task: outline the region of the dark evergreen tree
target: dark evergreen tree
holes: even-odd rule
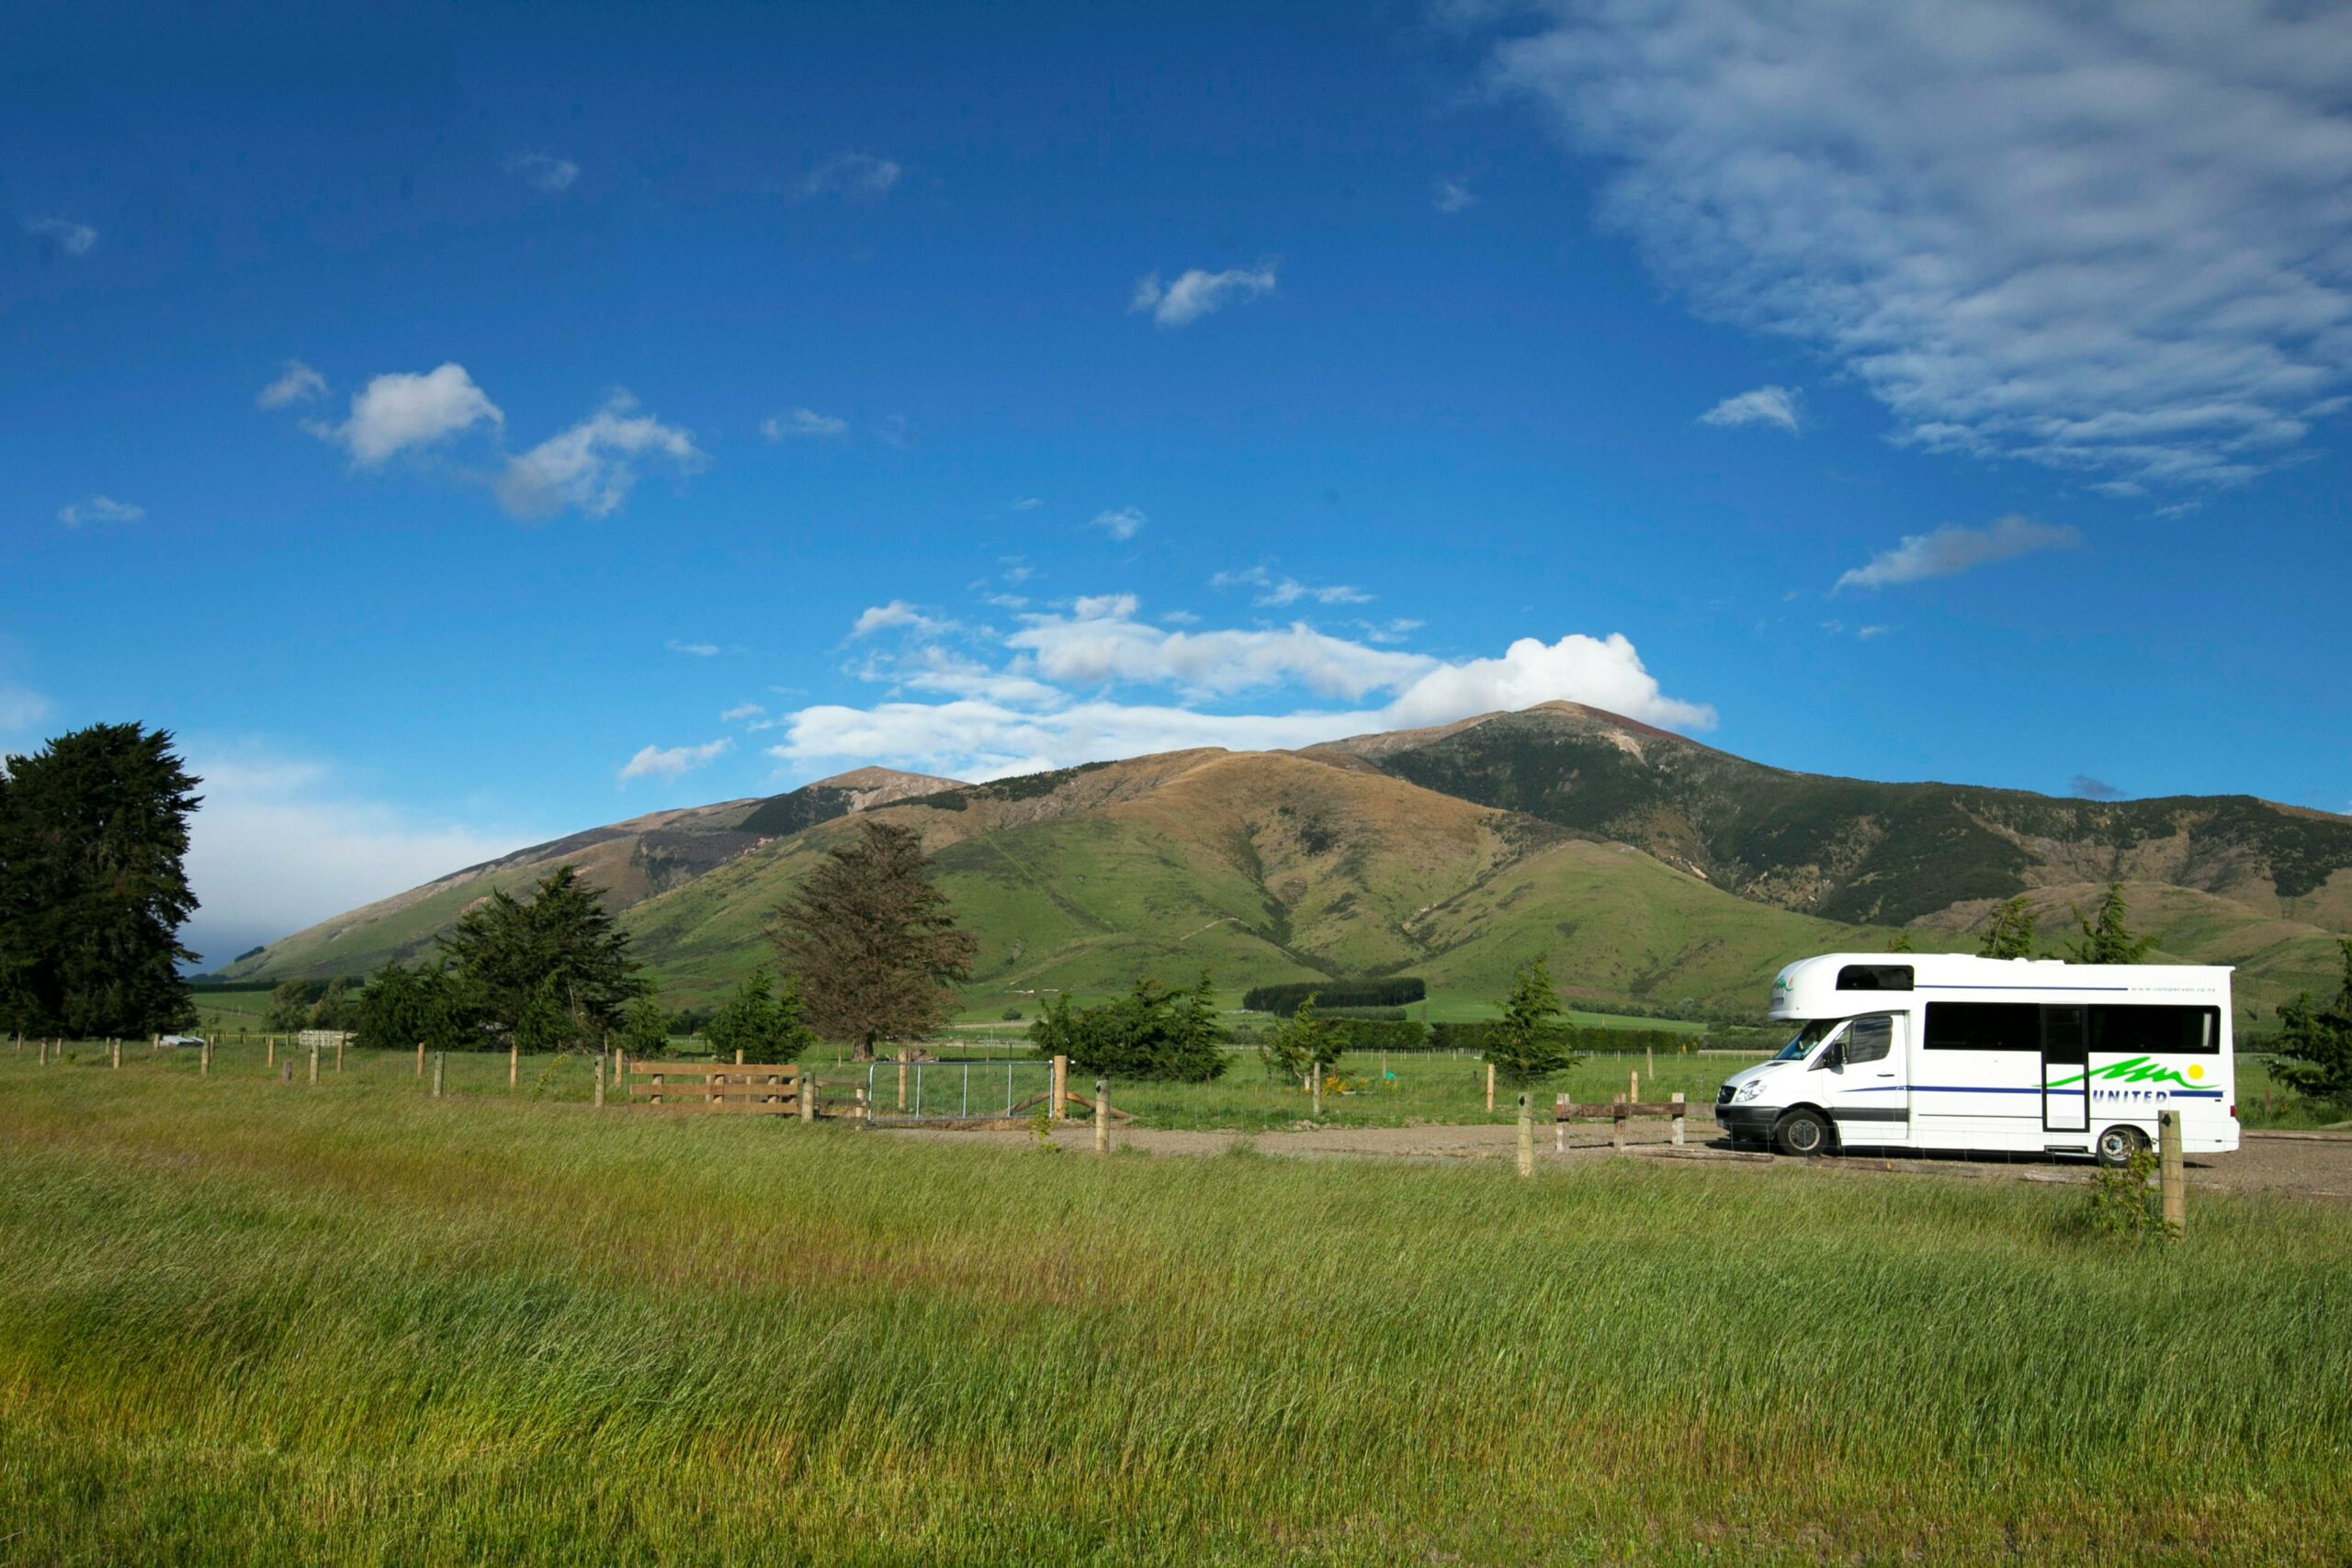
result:
[[[313,1009],[322,994],[322,987],[315,982],[293,978],[280,982],[272,989],[264,1015],[264,1029],[275,1032],[290,1032],[311,1027]]]
[[[673,1021],[650,988],[632,1000],[625,1011],[616,1042],[620,1048],[633,1057],[658,1055],[667,1053],[672,1037]]]
[[[1093,1009],[1072,1010],[1066,995],[1055,996],[1028,1033],[1038,1055],[1066,1055],[1079,1073],[1115,1079],[1206,1082],[1221,1075],[1226,1067],[1210,976],[1205,972],[1193,991],[1178,991],[1150,978],[1139,978],[1128,996]]]
[[[2135,937],[2128,928],[2128,908],[2120,881],[2110,883],[2093,917],[2085,917],[2077,907],[2074,911],[2081,931],[2080,938],[2069,943],[2067,961],[2077,964],[2138,964],[2154,945],[2154,937]]]
[[[797,981],[787,981],[781,995],[775,993],[764,968],[755,968],[713,1015],[705,1032],[716,1053],[723,1058],[740,1050],[747,1062],[775,1064],[794,1061],[816,1041],[802,1021],[804,1007]]]
[[[177,931],[198,906],[183,869],[198,784],[172,749],[172,735],[125,723],[96,726],[52,739],[33,756],[8,756],[0,770],[0,1028],[21,1032],[130,1038],[193,1027],[198,1012],[177,966],[195,958],[177,940]]]
[[[1540,960],[1521,967],[1515,976],[1510,993],[1502,1004],[1502,1016],[1487,1037],[1484,1055],[1502,1080],[1517,1088],[1529,1088],[1575,1065],[1581,1057],[1567,1045],[1571,1036],[1544,962]]]
[[[413,1049],[420,1043],[435,1050],[462,1049],[475,1042],[475,1032],[466,1016],[455,984],[444,966],[413,967],[393,961],[368,979],[353,1006],[352,1027],[360,1045],[372,1049],[395,1050]]]
[[[2332,1002],[2315,1003],[2307,992],[2278,1009],[2283,1026],[2271,1069],[2275,1077],[2300,1094],[2340,1103],[2352,1102],[2352,939],[2340,942],[2344,964],[2342,983]]]
[[[1311,995],[1298,1002],[1294,1011],[1268,1031],[1264,1050],[1269,1067],[1305,1084],[1312,1068],[1318,1066],[1328,1068],[1336,1063],[1345,1049],[1348,1036],[1318,1014],[1316,998]]]
[[[949,983],[969,979],[978,942],[956,926],[945,897],[930,880],[918,835],[908,829],[867,818],[851,840],[831,850],[811,873],[793,903],[776,910],[769,929],[784,973],[798,980],[808,1022],[821,1038],[852,1043],[856,1061],[873,1061],[877,1043],[917,1037],[952,1017],[956,999]]]
[[[565,863],[543,880],[528,900],[517,900],[500,889],[439,940],[465,1005],[499,1045],[516,1034],[531,1051],[597,1044],[620,1021],[623,1008],[644,987],[628,940],[603,905],[603,893],[580,880],[576,868]]]
[[[1996,907],[1985,930],[1979,955],[1997,959],[2031,958],[2034,953],[2038,919],[2023,896],[2009,898]]]

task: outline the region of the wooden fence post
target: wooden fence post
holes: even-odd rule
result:
[[[266,1036],[266,1067],[273,1068],[277,1066],[276,1044],[275,1035]]]
[[[1566,1093],[1561,1093],[1555,1097],[1555,1152],[1564,1157],[1567,1151],[1566,1135],[1566,1110],[1571,1100]]]
[[[1655,1081],[1655,1065],[1654,1047],[1645,1043],[1645,1069]]]
[[[2176,1236],[2185,1234],[2185,1171],[2179,1112],[2168,1110],[2159,1111],[2159,1158],[2158,1168],[2162,1223],[2167,1232]]]
[[[1676,1146],[1684,1146],[1686,1139],[1686,1098],[1683,1092],[1678,1091],[1670,1096],[1672,1124],[1672,1144]]]
[[[1523,1179],[1532,1177],[1534,1167],[1533,1122],[1533,1095],[1522,1089],[1518,1098],[1517,1168],[1519,1176]]]
[[[39,1041],[37,1065],[44,1067],[48,1065],[50,1042],[46,1036]]]
[[[818,1098],[820,1091],[819,1081],[812,1071],[804,1068],[796,1078],[796,1091],[798,1101],[797,1109],[801,1122],[812,1124],[816,1122],[818,1114]]]
[[[314,1086],[319,1082],[320,1069],[320,1047],[314,1040],[308,1049],[308,1082]]]
[[[1486,1065],[1485,1080],[1485,1109],[1487,1113],[1492,1114],[1495,1109],[1496,1077],[1496,1069],[1494,1064],[1489,1063]]]
[[[1093,1122],[1095,1152],[1099,1155],[1107,1155],[1111,1149],[1111,1131],[1110,1110],[1107,1100],[1107,1080],[1098,1077],[1094,1081]]]
[[[1629,1075],[1629,1089],[1626,1098],[1628,1104],[1638,1103],[1640,1099],[1639,1089],[1640,1082],[1640,1072],[1634,1071]]]
[[[425,1075],[426,1046],[424,1042],[419,1041],[416,1046],[415,1076],[421,1082]]]
[[[594,1090],[594,1106],[602,1109],[605,1101],[605,1060],[601,1053],[595,1062]]]
[[[293,1063],[290,1055],[286,1060],[279,1064],[279,1077],[281,1084],[290,1084]]]
[[[903,1114],[907,1108],[909,1075],[909,1047],[902,1045],[899,1054],[897,1076],[897,1111]]]
[[[211,1041],[208,1038],[199,1049],[199,1077],[209,1077],[211,1065],[213,1047]]]
[[[854,1091],[854,1104],[853,1120],[870,1125],[872,1119],[872,1110],[868,1089],[864,1086],[857,1086]]]
[[[1625,1096],[1619,1094],[1612,1099],[1611,1140],[1612,1153],[1622,1155],[1626,1147],[1627,1103]]]
[[[119,1070],[121,1064],[121,1043],[119,1038],[110,1040],[110,1065],[113,1069]]]
[[[1319,1121],[1322,1106],[1322,1065],[1318,1062],[1310,1064],[1309,1077],[1311,1099],[1311,1116]]]
[[[735,1065],[740,1066],[744,1065],[744,1050],[740,1047],[735,1050],[734,1055],[735,1059]]]
[[[654,1105],[660,1105],[664,1101],[662,1090],[664,1085],[666,1074],[657,1072],[651,1076],[650,1083],[652,1091],[650,1097],[650,1102]]]
[[[1067,1121],[1067,1105],[1069,1061],[1068,1055],[1058,1054],[1052,1056],[1049,1085],[1052,1122]]]
[[[446,1052],[434,1052],[431,1083],[431,1098],[443,1098],[446,1075]]]
[[[519,1087],[519,1039],[510,1038],[509,1085],[511,1093]]]
[[[336,1040],[334,1071],[339,1074],[344,1070],[344,1063],[345,1038],[339,1032]]]

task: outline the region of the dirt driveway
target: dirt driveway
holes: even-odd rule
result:
[[[1516,1150],[1516,1126],[1508,1123],[1284,1130],[1256,1134],[1138,1129],[1116,1132],[1114,1144],[1159,1155],[1209,1156],[1246,1142],[1261,1153],[1302,1157],[1509,1160]],[[2188,1158],[2192,1185],[2211,1190],[2352,1201],[2352,1134],[2247,1132],[2238,1152]],[[1916,1155],[1834,1156],[1813,1162],[1818,1168],[1857,1175],[1934,1175],[1958,1179],[2073,1183],[2089,1179],[2087,1163],[2023,1156],[1999,1160]],[[1733,1150],[1708,1121],[1692,1118],[1686,1147],[1674,1147],[1665,1122],[1634,1123],[1626,1156],[1761,1167],[1795,1163],[1767,1154]],[[1607,1125],[1572,1124],[1566,1155],[1556,1152],[1553,1126],[1538,1127],[1538,1159],[1544,1165],[1609,1158]],[[934,1132],[899,1129],[889,1136],[1020,1145],[1030,1139],[1026,1133]],[[1057,1131],[1056,1143],[1073,1151],[1091,1148],[1091,1127],[1073,1122]]]

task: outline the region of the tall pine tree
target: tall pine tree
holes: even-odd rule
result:
[[[877,1043],[918,1037],[952,1016],[956,998],[949,983],[968,979],[977,940],[956,927],[945,897],[930,880],[918,835],[904,827],[863,819],[853,840],[830,851],[807,879],[794,903],[777,909],[769,927],[783,973],[799,981],[807,1021],[820,1038],[852,1043],[857,1061],[873,1061]]]
[[[545,878],[528,900],[517,900],[502,890],[465,915],[440,941],[465,1007],[494,1036],[516,1036],[526,1050],[594,1044],[619,1024],[624,1008],[644,987],[628,939],[604,907],[602,892],[581,880],[576,868],[567,863]]]
[[[197,956],[180,944],[177,932],[198,906],[183,868],[198,783],[173,750],[170,733],[123,724],[96,726],[52,739],[38,754],[8,757],[0,772],[0,1028],[22,1032],[131,1038],[192,1026],[198,1013],[177,967]]]

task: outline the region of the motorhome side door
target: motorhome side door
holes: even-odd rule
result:
[[[1892,1145],[1911,1142],[1908,1061],[1909,1018],[1903,1013],[1867,1014],[1852,1020],[1833,1045],[1839,1058],[1821,1098],[1837,1127],[1841,1143],[1849,1145]]]
[[[2085,1007],[2079,1005],[2044,1005],[2041,1010],[2041,1073],[2042,1120],[2045,1132],[2086,1132],[2089,1126],[2088,1057]]]

